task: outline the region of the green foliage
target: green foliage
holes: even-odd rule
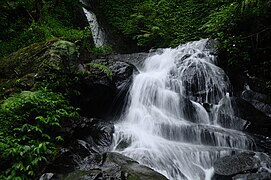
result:
[[[212,35],[213,38],[217,38],[220,42],[219,51],[220,49],[220,57],[221,61],[231,74],[240,73],[248,74],[253,76],[260,77],[266,81],[265,85],[260,89],[266,93],[271,93],[268,84],[271,75],[269,71],[271,67],[271,54],[269,50],[271,49],[270,43],[271,37],[271,0],[240,0],[236,1],[230,0],[221,0],[219,1],[222,5],[212,11],[208,18],[208,22],[203,27],[205,31]],[[210,1],[213,3],[217,3],[217,1]]]
[[[89,63],[85,65],[92,67],[97,68],[106,74],[109,79],[112,80],[113,76],[113,74],[111,70],[106,66],[102,64],[94,63]]]
[[[183,1],[171,0],[134,0],[124,3],[123,0],[104,0],[100,2],[100,6],[105,17],[116,31],[135,40],[139,46],[143,46],[147,48],[156,47],[160,47],[177,46],[188,41],[195,40],[206,37],[210,35],[201,28],[207,21],[207,19],[211,12],[211,9],[215,9],[218,5],[218,3],[208,3],[201,0],[187,0]]]
[[[90,52],[95,55],[104,55],[112,53],[112,47],[110,46],[106,46],[102,47],[94,47],[89,49],[89,53]]]
[[[181,1],[175,0],[133,0],[129,1],[119,0],[103,0],[96,1],[105,19],[117,34],[122,34],[122,38],[128,38],[132,41],[136,41],[137,45],[147,49],[161,47],[174,47],[186,42],[209,37],[218,39],[220,43],[219,49],[220,53],[220,60],[225,67],[236,72],[249,72],[250,75],[259,76],[266,78],[271,78],[268,69],[270,69],[271,55],[270,51],[271,47],[270,43],[271,39],[271,0],[185,0]]]
[[[80,79],[81,81],[84,75],[82,74],[72,74],[62,73],[52,72],[46,76],[41,82],[37,83],[35,88],[45,87],[51,90],[52,91],[60,93],[67,98],[72,98],[77,96],[80,95],[79,89],[80,87]]]
[[[50,158],[56,154],[56,147],[55,143],[63,139],[54,131],[61,126],[62,122],[68,119],[75,118],[77,115],[76,109],[68,105],[68,102],[61,95],[51,92],[46,89],[42,89],[34,92],[26,91],[21,92],[21,93],[7,99],[1,104],[0,115],[0,160],[1,158],[0,166],[1,170],[0,179],[26,179],[33,178],[38,168]]]
[[[236,24],[238,19],[235,16],[238,3],[232,3],[229,5],[224,5],[219,8],[218,9],[218,10],[209,15],[209,20],[201,27],[204,29],[210,34],[212,34],[213,37],[217,37],[220,38],[226,35],[223,34],[230,31],[238,24]]]
[[[5,0],[4,2],[0,3],[0,8],[1,12],[0,17],[0,28],[4,31],[1,31],[0,36],[0,57],[2,57],[21,48],[40,41],[49,40],[55,38],[63,38],[71,41],[75,41],[79,40],[83,42],[83,44],[90,44],[92,39],[90,30],[87,23],[80,23],[81,21],[77,19],[75,15],[80,7],[81,6],[78,1],[71,0],[57,1],[46,0],[46,1],[35,0],[35,1],[30,0],[24,1]]]

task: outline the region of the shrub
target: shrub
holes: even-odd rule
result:
[[[24,91],[7,99],[1,104],[0,115],[0,163],[0,168],[2,172],[0,174],[0,179],[23,179],[34,178],[36,170],[40,168],[43,163],[47,162],[48,158],[52,158],[56,153],[56,142],[63,140],[58,133],[54,132],[59,126],[60,128],[63,121],[69,119],[74,118],[78,115],[76,109],[70,106],[63,96],[49,91],[45,88],[34,92]]]

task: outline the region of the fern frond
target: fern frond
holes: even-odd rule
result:
[[[91,66],[92,67],[97,68],[104,72],[111,81],[113,78],[113,74],[111,70],[106,66],[102,64],[94,63],[88,63],[87,65]]]

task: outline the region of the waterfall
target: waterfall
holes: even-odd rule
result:
[[[217,158],[234,153],[252,150],[255,146],[253,139],[240,131],[244,127],[245,123],[236,119],[233,115],[230,98],[230,83],[228,78],[222,69],[216,66],[216,61],[215,57],[208,48],[210,41],[204,39],[199,41],[191,42],[173,49],[169,48],[158,52],[146,59],[144,65],[139,69],[140,73],[134,77],[133,83],[130,92],[128,105],[125,112],[115,126],[114,143],[113,151],[118,152],[134,159],[145,165],[150,167],[161,173],[170,179],[176,180],[187,179],[192,180],[211,179],[213,171],[212,165]]]
[[[102,47],[106,45],[105,33],[104,33],[103,29],[99,26],[96,15],[91,11],[83,7],[83,11],[88,21],[89,25],[91,29],[92,34],[94,43],[96,47]],[[83,0],[80,1],[85,5],[88,4]]]

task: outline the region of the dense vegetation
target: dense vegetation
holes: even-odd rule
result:
[[[43,162],[44,163],[53,157],[57,152],[56,143],[63,140],[61,136],[57,132],[57,128],[61,127],[62,122],[70,118],[75,118],[77,115],[76,109],[70,106],[63,96],[59,94],[51,92],[46,89],[42,89],[33,92],[29,91],[24,91],[16,95],[5,100],[0,106],[0,120],[1,124],[0,131],[0,148],[1,156],[0,154],[1,161],[0,166],[1,168],[0,179],[13,179],[17,178],[22,179],[27,179],[35,176],[37,170]]]
[[[17,70],[24,71],[23,68],[30,69],[23,56],[7,66],[4,65],[9,62],[9,54],[26,47],[27,53],[36,58],[39,53],[34,51],[38,44],[30,45],[34,43],[51,44],[58,39],[65,39],[80,45],[80,51],[87,51],[100,53],[105,51],[93,47],[91,32],[81,10],[82,4],[75,0],[1,0],[0,5],[0,59],[1,67],[13,67],[8,69],[0,68],[0,76],[0,128],[0,179],[12,179],[16,178],[23,179],[33,178],[40,167],[57,153],[57,145],[62,139],[56,131],[65,120],[74,118],[78,115],[76,109],[70,105],[69,101],[72,93],[76,95],[75,83],[79,78],[66,71],[60,72],[56,66],[41,70],[48,72],[38,87],[26,89],[21,87],[27,72],[17,79],[1,79],[9,73],[16,73],[16,77],[20,75]],[[93,0],[98,16],[107,24],[114,34],[135,43],[142,49],[147,50],[151,48],[168,47],[175,47],[182,43],[209,37],[219,39],[220,62],[232,75],[240,74],[261,79],[260,91],[271,94],[271,46],[271,0],[263,0],[160,0]],[[4,95],[6,84],[21,85],[9,98],[10,94]],[[92,63],[87,65],[103,70],[111,80],[112,73],[104,66]],[[45,57],[35,59],[35,61],[44,61]],[[56,52],[53,48],[49,53]]]
[[[103,0],[98,2],[102,15],[115,32],[134,40],[138,45],[143,47],[147,50],[151,48],[166,47],[175,47],[182,43],[208,37],[215,38],[219,40],[221,46],[219,46],[221,63],[231,74],[242,73],[250,76],[265,77],[262,86],[265,93],[271,93],[271,85],[269,69],[271,68],[270,38],[271,36],[271,0],[240,0],[236,1],[232,0],[186,0],[182,1],[172,0],[133,0],[128,2],[124,0]]]
[[[90,46],[91,40],[91,32],[85,19],[80,19],[80,16],[76,16],[75,14],[80,14],[80,9],[81,5],[78,1],[70,0],[61,1],[57,0],[4,0],[0,2],[0,30],[1,28],[0,37],[0,57],[1,57],[33,43],[56,38],[62,38],[73,41],[80,40],[84,42],[86,46]]]
[[[64,140],[59,131],[63,123],[75,119],[78,115],[78,110],[70,105],[67,92],[67,83],[71,83],[74,79],[68,77],[67,73],[63,74],[66,69],[62,67],[57,67],[63,62],[50,59],[50,56],[61,57],[63,61],[68,61],[71,57],[64,56],[69,53],[72,55],[77,49],[66,49],[70,44],[66,45],[62,43],[58,44],[48,51],[44,57],[39,57],[38,54],[42,55],[43,51],[59,38],[74,42],[79,40],[82,45],[88,48],[92,48],[91,32],[85,19],[81,19],[74,15],[80,13],[81,4],[77,1],[71,0],[60,1],[56,0],[4,0],[0,2],[0,8],[1,12],[0,17],[0,58],[7,56],[11,53],[29,45],[31,46],[18,52],[22,56],[15,59],[10,57],[6,57],[0,60],[1,64],[0,77],[1,86],[0,97],[0,170],[0,179],[33,179],[45,164],[52,160],[58,152],[58,146]],[[34,88],[23,83],[24,76],[27,79],[31,78],[33,72],[37,72],[44,77]],[[11,93],[6,94],[7,88],[9,88]],[[40,64],[41,62],[44,66],[34,66]],[[38,44],[32,44],[37,42],[43,42]]]

